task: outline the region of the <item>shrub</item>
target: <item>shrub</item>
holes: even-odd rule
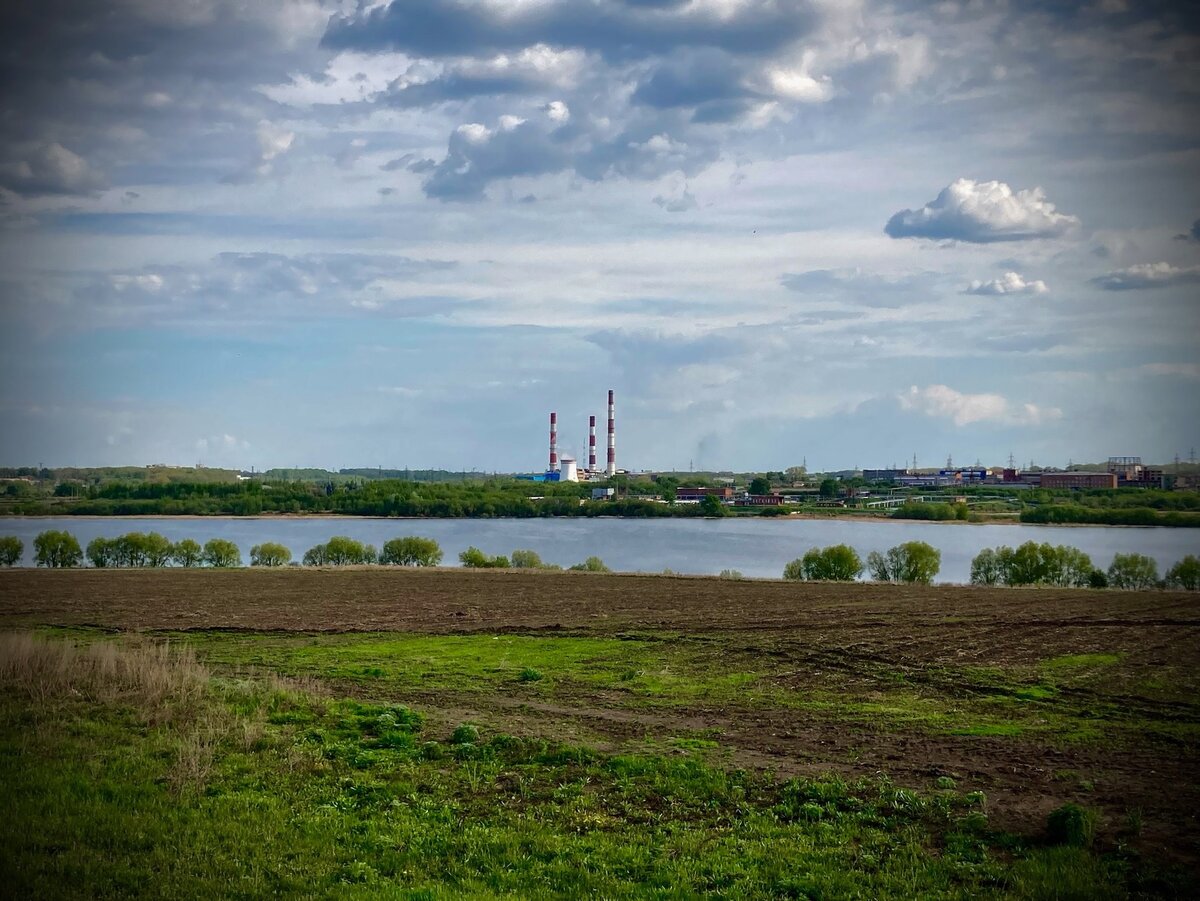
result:
[[[785,566],[783,577],[790,580],[853,581],[863,572],[864,566],[856,551],[847,545],[839,544],[820,549],[813,548],[806,552],[803,557],[792,561]]]
[[[1169,587],[1192,591],[1200,590],[1200,558],[1194,555],[1187,555],[1166,573],[1166,582]]]
[[[0,566],[9,567],[15,566],[20,560],[24,551],[24,546],[22,541],[16,536],[4,536],[0,538]]]
[[[718,577],[722,579],[739,580],[744,579],[744,575],[740,571],[733,569],[725,569],[720,572]]]
[[[379,556],[379,563],[387,565],[416,566],[438,566],[443,558],[443,551],[434,539],[412,536],[386,540]]]
[[[1154,588],[1158,581],[1157,563],[1153,558],[1135,553],[1128,554],[1116,554],[1108,570],[1108,581],[1111,587],[1120,589],[1143,590]]]
[[[59,568],[75,567],[83,564],[83,552],[76,538],[68,532],[59,530],[48,530],[39,534],[34,540],[35,562],[38,567]]]
[[[543,568],[544,564],[538,553],[532,550],[517,549],[512,552],[511,559],[511,563],[514,568],[525,569],[536,569]]]
[[[229,540],[213,538],[206,542],[203,547],[202,560],[206,565],[217,568],[224,568],[237,567],[242,565],[240,550],[236,544]]]
[[[1108,587],[1108,579],[1106,574],[1103,570],[1095,569],[1089,574],[1088,587],[1095,589],[1104,589]]]
[[[477,743],[480,738],[480,733],[478,728],[472,724],[465,723],[456,727],[451,737],[451,743],[456,745],[473,744]]]
[[[728,510],[723,502],[717,497],[713,495],[706,495],[701,500],[699,506],[701,514],[705,517],[723,517],[728,515]]]
[[[474,546],[470,546],[458,556],[462,566],[470,568],[508,568],[511,564],[507,557],[500,555],[490,557]]]
[[[613,571],[597,556],[589,556],[586,560],[569,568],[572,571],[577,571],[601,573],[609,573]]]
[[[172,549],[172,560],[178,565],[184,567],[194,567],[199,565],[203,558],[203,549],[197,541],[190,539],[183,539],[175,544]]]
[[[1047,834],[1053,844],[1082,848],[1090,847],[1094,840],[1097,821],[1097,817],[1094,812],[1073,803],[1067,803],[1050,813],[1047,820]]]
[[[533,682],[540,681],[544,678],[541,672],[532,668],[524,668],[518,677],[518,681],[523,682]]]
[[[912,541],[891,548],[885,555],[873,550],[868,556],[867,564],[873,578],[880,581],[930,584],[940,569],[941,554],[939,550],[924,542]]]
[[[275,567],[287,565],[292,560],[292,554],[289,548],[281,544],[273,542],[265,542],[252,547],[250,552],[251,558],[251,566],[260,566]]]

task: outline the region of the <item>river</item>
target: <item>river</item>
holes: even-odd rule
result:
[[[713,574],[731,568],[751,577],[780,577],[785,564],[815,546],[848,543],[862,555],[910,540],[924,540],[942,551],[940,582],[967,582],[972,558],[984,547],[1019,544],[1028,540],[1075,546],[1088,554],[1096,566],[1106,569],[1115,553],[1137,552],[1157,559],[1160,575],[1186,554],[1200,554],[1200,529],[951,524],[908,521],[865,521],[767,518],[687,519],[548,518],[540,519],[392,519],[309,516],[305,517],[134,517],[19,517],[0,519],[0,535],[17,535],[25,543],[24,565],[33,566],[33,538],[44,529],[64,529],[75,535],[83,548],[95,536],[112,537],[130,531],[158,531],[173,541],[189,537],[202,543],[215,536],[237,542],[247,563],[251,546],[266,541],[283,543],[298,561],[308,548],[342,534],[379,547],[390,538],[416,534],[439,541],[447,564],[456,564],[459,552],[474,544],[490,555],[507,554],[518,548],[536,550],[546,562],[569,566],[595,554],[616,571],[661,572],[665,567],[680,573]]]

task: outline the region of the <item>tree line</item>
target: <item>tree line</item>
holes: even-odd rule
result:
[[[1140,553],[1116,554],[1107,569],[1096,568],[1089,556],[1078,548],[1030,541],[1016,547],[983,548],[971,562],[970,584],[985,586],[1046,586],[1142,590],[1156,588],[1200,590],[1200,557],[1188,554],[1160,577],[1156,560]],[[94,568],[189,567],[232,568],[244,565],[238,545],[226,539],[214,538],[202,544],[189,537],[174,543],[158,532],[132,532],[112,538],[97,537],[83,549],[74,535],[64,530],[46,530],[34,539],[35,564],[40,567],[67,568],[83,566],[85,559]],[[790,581],[855,581],[866,571],[874,581],[930,585],[940,570],[941,552],[924,541],[909,541],[883,552],[871,551],[864,562],[855,549],[845,544],[810,549],[784,567],[783,578]],[[301,559],[304,566],[383,565],[428,567],[440,565],[445,555],[434,539],[412,536],[389,539],[380,549],[347,536],[336,536],[309,549]],[[458,555],[462,567],[558,570],[559,565],[544,562],[534,550],[516,549],[509,555],[490,556],[472,545]],[[275,542],[263,542],[250,548],[251,567],[279,567],[293,563],[290,548]],[[23,558],[24,544],[15,536],[0,537],[0,566],[13,567]],[[591,556],[567,569],[574,571],[612,572],[599,557]]]
[[[1140,590],[1159,588],[1200,590],[1200,556],[1188,555],[1173,565],[1161,579],[1154,558],[1136,553],[1116,554],[1106,570],[1096,567],[1087,553],[1076,548],[1029,541],[1014,549],[1006,546],[984,549],[971,561],[970,584],[986,586],[1046,586]],[[844,544],[811,549],[785,566],[782,578],[790,580],[855,581],[867,570],[875,581],[930,584],[940,570],[941,552],[925,542],[913,541],[893,547],[884,554],[873,550],[864,562],[853,548]]]

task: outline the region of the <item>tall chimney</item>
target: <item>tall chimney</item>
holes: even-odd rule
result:
[[[607,467],[606,472],[607,476],[612,477],[616,475],[615,438],[615,414],[614,391],[610,389],[608,393],[608,434]]]
[[[596,472],[596,418],[594,414],[589,417],[589,445],[588,472]]]
[[[550,438],[549,461],[549,472],[559,472],[559,467],[557,445],[557,416],[556,412],[550,412]]]

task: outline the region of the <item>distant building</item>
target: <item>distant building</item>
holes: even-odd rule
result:
[[[760,495],[753,495],[747,494],[737,502],[741,505],[750,506],[781,506],[784,502],[784,497],[778,494]]]
[[[1042,473],[1040,483],[1041,488],[1072,489],[1097,489],[1116,488],[1118,484],[1118,476],[1112,472],[1095,472],[1073,471],[1072,472]]]
[[[676,489],[676,501],[699,501],[707,496],[714,496],[721,500],[726,501],[732,500],[734,493],[733,487],[724,486],[720,487],[680,487]]]
[[[867,482],[896,482],[901,478],[912,474],[909,469],[864,469],[862,478]]]
[[[592,500],[605,500],[613,498],[615,494],[615,489],[611,487],[604,488],[592,488],[591,495]]]

